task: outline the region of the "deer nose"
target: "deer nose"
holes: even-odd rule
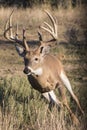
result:
[[[29,71],[28,67],[25,67],[23,71],[26,75],[27,74],[30,73],[30,69]]]

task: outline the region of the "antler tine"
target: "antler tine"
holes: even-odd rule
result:
[[[11,27],[10,27],[6,29],[4,33],[4,35],[5,39],[10,40],[12,40],[8,37],[8,33],[7,33]]]
[[[29,47],[26,41],[25,33],[26,31],[27,30],[23,29],[23,45],[27,52],[28,50],[29,52]]]
[[[47,14],[51,21],[55,29],[55,26],[56,22],[51,14],[46,10],[45,11],[46,15]]]
[[[10,36],[13,40],[14,37],[13,36],[12,23],[12,16],[14,11],[14,9],[10,15],[9,20],[9,27],[11,27],[9,30]]]
[[[41,26],[41,28],[50,33],[50,34],[55,40],[59,39],[57,37],[57,26],[56,19],[54,19],[54,18],[46,9],[45,12],[47,14],[50,19],[52,23],[53,27],[46,22],[43,23],[47,26],[45,27],[46,26]]]
[[[15,38],[18,39],[18,23],[17,21],[16,28]]]
[[[12,17],[14,10],[13,10],[10,15],[9,18],[6,23],[5,27],[4,36],[7,40],[17,43],[21,45],[23,45],[23,42],[22,41],[18,39],[18,24],[16,27],[16,33],[14,37],[13,34],[13,30],[12,21]],[[9,31],[9,36],[8,34]]]
[[[12,39],[11,39],[13,36],[12,29],[12,25],[11,20],[12,22],[11,18],[14,11],[15,10],[13,10],[10,15],[8,20],[7,21],[5,26],[4,37],[7,39],[12,41]],[[8,30],[11,36],[10,38],[8,35]],[[8,28],[8,26],[9,26],[9,27]]]
[[[50,30],[47,28],[43,26],[40,26],[41,28],[50,33],[53,38],[54,38],[53,34],[52,34],[51,30]]]

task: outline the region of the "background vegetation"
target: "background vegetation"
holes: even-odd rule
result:
[[[64,109],[58,112],[55,106],[51,113],[48,109],[48,102],[45,101],[39,93],[32,88],[28,82],[27,78],[22,72],[24,67],[22,59],[18,56],[13,43],[10,43],[4,39],[3,34],[4,30],[4,26],[6,22],[9,15],[13,9],[12,7],[8,8],[1,7],[3,5],[7,7],[7,5],[13,6],[28,7],[23,5],[23,1],[11,1],[9,0],[5,1],[1,1],[0,16],[0,130],[49,130],[47,129],[54,130],[86,130],[87,126],[87,22],[86,1],[78,0],[78,5],[75,0],[76,7],[74,8],[69,4],[64,4],[64,2],[73,2],[68,0],[66,1],[60,0],[50,1],[52,0],[46,1],[47,0],[37,1],[33,0],[29,1],[24,1],[25,2],[31,2],[31,8],[24,9],[20,8],[15,10],[13,18],[13,25],[15,25],[18,21],[20,38],[21,38],[21,34],[23,27],[30,28],[27,32],[27,40],[38,40],[37,32],[38,28],[43,22],[48,20],[42,9],[48,9],[51,13],[55,15],[58,21],[58,45],[53,49],[51,53],[53,53],[60,58],[63,63],[66,72],[71,82],[73,89],[75,93],[78,97],[85,114],[83,117],[81,114],[75,103],[70,96],[67,91],[67,98],[70,105],[72,109],[76,114],[80,121],[80,126],[74,126],[68,113],[66,109]],[[51,38],[44,32],[42,32],[44,36],[43,38],[46,39]],[[60,98],[57,90],[55,90],[57,97]],[[37,7],[36,7],[34,2],[39,3]],[[44,5],[40,6],[40,2],[44,3]],[[53,5],[51,2],[56,3]],[[50,2],[50,6],[47,2]],[[52,8],[56,6],[58,8]],[[61,4],[57,3],[60,2]],[[16,4],[9,4],[14,3]],[[60,6],[63,5],[63,9],[62,6]]]
[[[87,2],[87,0],[0,0],[1,5],[6,6],[11,6],[24,7],[24,8],[28,7],[32,7],[37,5],[41,6],[39,5],[48,5],[49,4],[53,7],[59,8],[57,7],[61,6],[65,8],[67,8],[69,6],[73,6],[74,7],[78,5],[79,6],[83,5],[81,4],[86,4]]]

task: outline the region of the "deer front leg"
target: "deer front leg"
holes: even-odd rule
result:
[[[54,104],[52,103],[56,104],[59,108],[61,107],[61,103],[57,98],[53,90],[49,91],[51,92],[46,92],[42,94],[49,102],[50,104]]]

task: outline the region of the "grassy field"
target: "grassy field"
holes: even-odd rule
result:
[[[68,10],[61,9],[57,10],[48,9],[57,17],[58,23],[58,39],[59,43],[54,49],[53,48],[51,53],[53,53],[60,58],[63,63],[65,69],[68,76],[70,80],[75,93],[78,97],[85,114],[84,116],[81,115],[75,103],[67,92],[67,97],[71,106],[71,107],[78,117],[81,123],[80,126],[75,126],[71,123],[71,119],[66,109],[60,111],[60,114],[57,110],[55,106],[52,111],[51,113],[48,109],[48,104],[41,96],[38,92],[32,89],[27,80],[27,78],[22,72],[24,67],[23,63],[23,59],[20,58],[17,54],[14,46],[13,43],[10,43],[4,39],[3,34],[4,30],[4,26],[9,15],[12,9],[10,8],[5,8],[7,9],[1,8],[0,11],[0,130],[49,130],[47,129],[54,130],[86,130],[87,126],[86,122],[87,118],[87,30],[86,21],[87,17],[86,7],[79,7],[81,8],[67,9]],[[14,21],[13,26],[14,24],[15,26],[18,21],[19,27],[19,34],[23,33],[22,32],[23,27],[28,28],[27,33],[27,40],[38,40],[38,34],[37,36],[38,27],[42,24],[44,20],[47,20],[46,14],[43,11],[44,8],[40,9],[35,8],[31,9],[21,10],[23,9],[15,10],[13,20]],[[50,38],[50,36],[48,37],[43,31],[43,38],[46,39]],[[58,96],[57,89],[56,91],[56,92]],[[20,37],[21,39],[21,34]]]

